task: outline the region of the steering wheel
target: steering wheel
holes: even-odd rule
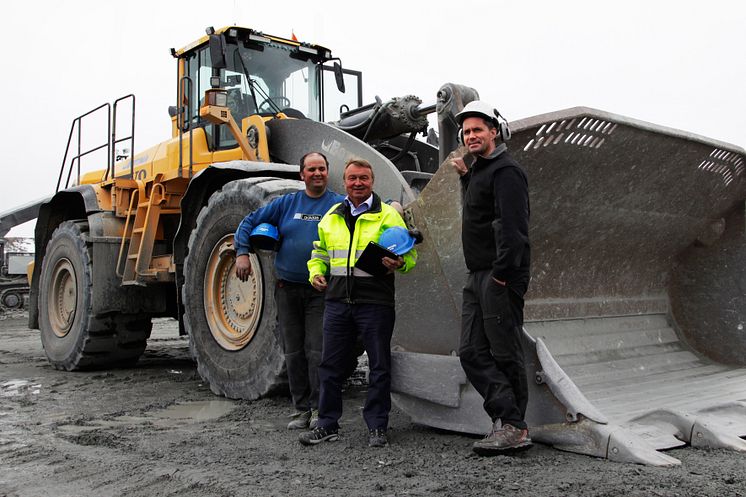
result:
[[[270,104],[275,104],[276,107],[282,109],[280,108],[290,107],[291,103],[290,99],[284,96],[277,96],[264,99],[260,104],[258,110],[262,113],[267,113],[274,112],[274,107]]]

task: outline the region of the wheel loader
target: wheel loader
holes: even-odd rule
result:
[[[168,141],[134,154],[134,95],[128,95],[74,119],[55,194],[38,205],[29,323],[39,330],[49,363],[61,370],[97,369],[133,365],[146,348],[153,316],[177,318],[202,376],[216,395],[253,400],[268,393],[282,381],[283,357],[278,338],[272,253],[251,254],[252,276],[246,283],[234,277],[233,231],[244,216],[282,194],[300,189],[298,159],[309,150],[322,150],[330,160],[330,188],[343,192],[341,166],[351,155],[369,160],[375,167],[377,193],[405,205],[405,220],[424,234],[417,271],[399,280],[392,380],[394,402],[417,423],[467,433],[485,433],[491,424],[458,362],[461,290],[466,274],[460,240],[460,190],[447,158],[458,146],[454,115],[479,94],[473,89],[448,82],[427,103],[412,95],[362,105],[362,73],[343,68],[328,48],[273,36],[243,27],[215,29],[172,55],[176,60],[175,105],[169,108],[172,136]],[[531,387],[527,416],[533,439],[562,449],[618,461],[671,466],[680,462],[659,450],[684,445],[746,450],[746,305],[746,152],[737,146],[580,106],[515,122],[509,150],[528,171],[532,209],[531,230],[534,257],[523,338]],[[106,142],[81,150],[81,124],[96,113],[104,113]],[[81,161],[95,150],[106,154],[106,161],[93,171],[81,171]],[[428,115],[436,112],[439,133],[428,132]],[[131,127],[117,125],[123,115],[131,117]],[[115,152],[123,143],[131,148],[130,155]]]

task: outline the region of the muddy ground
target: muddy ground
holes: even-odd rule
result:
[[[470,451],[473,438],[416,425],[396,409],[392,412],[389,448],[369,449],[360,412],[365,395],[361,371],[347,387],[341,440],[306,449],[297,443],[297,433],[284,429],[292,406],[283,395],[258,401],[230,401],[216,397],[200,379],[188,352],[188,340],[179,337],[174,321],[158,320],[144,356],[135,368],[99,372],[67,373],[54,370],[46,362],[37,331],[27,329],[24,316],[0,316],[0,496],[96,496],[168,496],[191,497],[236,496],[493,496],[746,496],[746,454],[685,448],[669,452],[683,463],[672,469],[619,464],[538,446],[518,457],[479,458]]]

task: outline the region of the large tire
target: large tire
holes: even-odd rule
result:
[[[184,265],[184,284],[182,290],[184,309],[184,324],[190,339],[190,348],[198,366],[198,372],[214,393],[228,397],[253,400],[270,392],[284,383],[282,376],[284,361],[277,326],[277,311],[274,300],[275,277],[273,268],[274,254],[263,251],[251,255],[252,275],[248,282],[241,282],[235,275],[235,252],[233,248],[233,234],[244,216],[265,205],[278,196],[301,189],[303,182],[270,178],[249,178],[228,183],[220,190],[212,194],[206,206],[202,208],[190,237]]]
[[[92,265],[90,244],[86,242],[88,235],[88,223],[84,221],[68,221],[61,224],[54,232],[48,243],[40,275],[40,298],[39,315],[42,345],[49,361],[55,369],[68,370],[96,369],[131,365],[135,363],[144,351],[151,329],[149,316],[120,314],[94,316],[92,312]]]

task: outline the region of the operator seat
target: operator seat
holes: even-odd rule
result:
[[[240,126],[242,119],[256,113],[256,111],[252,99],[245,95],[239,88],[228,89],[227,96],[227,104],[237,124]]]

